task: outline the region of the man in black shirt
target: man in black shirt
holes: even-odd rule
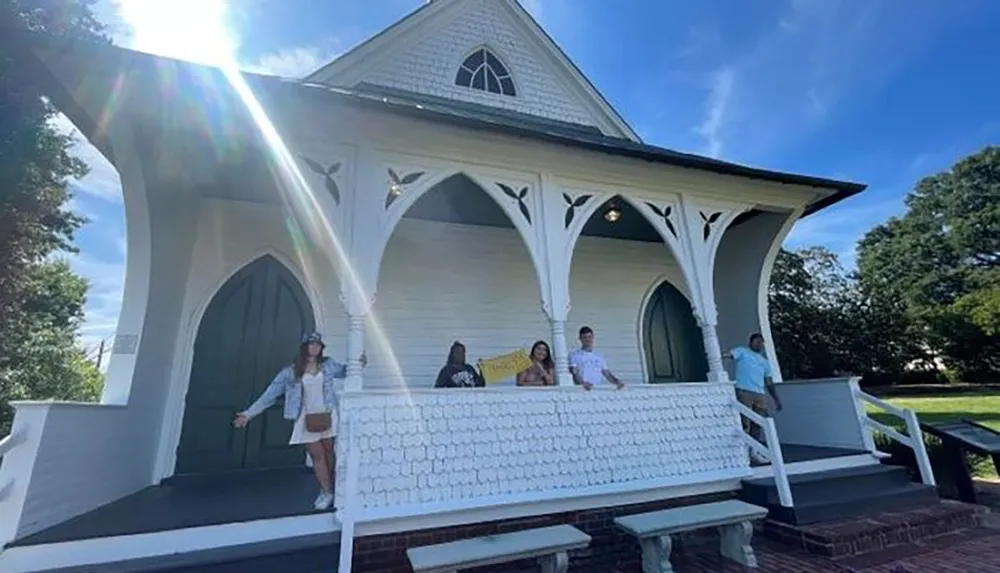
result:
[[[474,369],[471,365],[466,363],[466,347],[456,340],[451,347],[446,365],[440,370],[434,388],[485,387],[485,382],[481,374]]]

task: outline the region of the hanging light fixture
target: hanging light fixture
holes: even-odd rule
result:
[[[394,197],[398,197],[402,193],[403,189],[401,185],[397,183],[392,183],[389,188],[390,195]]]
[[[611,203],[608,207],[603,216],[606,221],[610,223],[616,223],[620,218],[622,213],[620,209],[616,203]]]

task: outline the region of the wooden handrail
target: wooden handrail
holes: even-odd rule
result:
[[[24,442],[25,438],[25,433],[23,429],[16,431],[0,440],[0,458],[1,458],[11,451],[14,447]]]
[[[864,424],[863,431],[874,430],[880,432],[913,450],[921,476],[921,480],[925,485],[936,486],[936,482],[928,454],[924,442],[917,415],[915,411],[909,408],[903,408],[896,406],[856,388],[854,392],[856,399],[862,402],[866,402],[890,414],[902,419],[906,426],[906,435],[871,418],[863,407],[859,408]]]
[[[776,426],[772,418],[762,416],[739,401],[735,401],[739,412],[751,421],[761,427],[765,443],[761,442],[743,432],[743,438],[752,450],[767,457],[771,464],[780,503],[784,507],[793,507],[794,503],[780,445]]]
[[[25,432],[22,428],[0,440],[0,458],[2,458],[17,446],[25,441]],[[0,502],[9,496],[14,487],[14,479],[9,479],[0,486]]]
[[[859,396],[861,399],[879,408],[886,412],[901,418],[905,418],[906,413],[906,409],[899,407],[862,391],[860,391]]]

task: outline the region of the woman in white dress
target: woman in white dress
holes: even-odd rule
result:
[[[280,371],[258,399],[246,410],[235,415],[234,426],[238,428],[245,427],[249,421],[275,403],[279,396],[284,396],[284,418],[295,421],[289,445],[304,445],[312,460],[313,470],[320,487],[320,492],[314,504],[317,510],[328,510],[333,501],[334,438],[336,433],[338,402],[333,379],[346,377],[346,366],[322,355],[325,346],[319,333],[312,333],[303,337],[299,351],[293,363]],[[364,367],[367,361],[364,351],[359,358]]]

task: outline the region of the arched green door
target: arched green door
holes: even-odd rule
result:
[[[648,376],[650,383],[682,382],[705,381],[708,370],[701,332],[694,318],[692,308],[687,298],[670,283],[664,282],[656,290],[648,302],[643,324],[644,344]]]
[[[228,280],[214,296],[202,318],[195,342],[190,381],[186,397],[182,431],[177,453],[176,474],[208,473],[224,471],[294,466],[304,464],[302,450],[288,446],[292,423],[283,419],[281,401],[241,430],[232,428],[233,414],[246,408],[266,387],[280,369],[291,363],[303,333],[314,329],[314,316],[308,299],[302,287],[293,275],[273,257],[265,256],[246,266]]]

